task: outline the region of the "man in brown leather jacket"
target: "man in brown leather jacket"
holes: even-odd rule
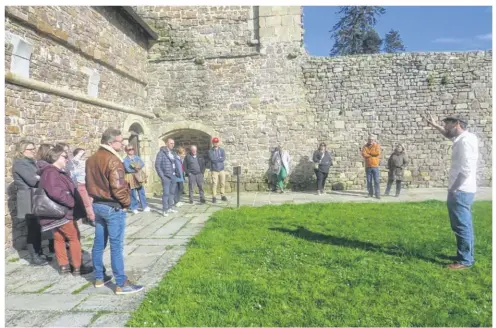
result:
[[[111,281],[112,277],[105,275],[103,260],[103,254],[108,241],[110,240],[111,263],[116,282],[116,294],[131,294],[142,290],[143,286],[134,285],[129,282],[124,270],[123,245],[126,222],[126,210],[130,205],[130,189],[124,178],[125,170],[123,163],[118,151],[121,151],[123,139],[119,130],[110,128],[102,134],[100,149],[86,161],[86,185],[88,193],[93,199],[93,208],[96,219],[95,236],[92,254],[95,276],[95,287],[101,287]]]

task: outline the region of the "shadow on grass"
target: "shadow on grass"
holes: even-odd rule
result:
[[[269,228],[269,230],[283,232],[299,238],[314,242],[321,243],[351,248],[360,249],[367,251],[379,252],[384,254],[401,257],[416,258],[428,262],[436,264],[445,264],[445,263],[434,258],[427,257],[412,250],[406,249],[400,246],[385,246],[374,244],[374,243],[333,236],[311,231],[301,226],[300,226],[294,230],[283,228]]]

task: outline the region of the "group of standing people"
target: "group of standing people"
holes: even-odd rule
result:
[[[380,199],[380,182],[379,170],[381,150],[375,138],[372,136],[368,138],[367,144],[361,148],[361,154],[365,161],[365,166],[367,181],[368,198],[374,196]],[[273,192],[284,193],[284,183],[290,172],[290,166],[291,158],[288,152],[280,144],[272,153],[269,172],[274,183]],[[389,158],[387,163],[388,175],[388,180],[385,195],[389,195],[393,182],[396,181],[396,197],[399,196],[404,175],[404,169],[408,163],[408,159],[406,155],[404,146],[398,144]],[[316,176],[317,192],[318,196],[324,194],[325,185],[329,174],[330,169],[333,165],[333,160],[331,152],[327,150],[326,143],[320,143],[317,150],[314,151],[312,158],[314,165],[314,171]]]
[[[161,180],[163,192],[162,196],[163,216],[167,216],[171,213],[177,213],[177,207],[182,206],[181,195],[183,194],[185,178],[188,177],[189,199],[189,203],[194,204],[193,198],[194,186],[198,187],[201,205],[206,202],[203,186],[204,180],[204,175],[207,167],[205,159],[197,153],[197,145],[191,145],[189,154],[187,154],[185,149],[181,146],[174,150],[175,142],[171,137],[166,140],[166,145],[161,148],[157,154],[155,162],[155,169]],[[212,140],[212,146],[208,153],[208,161],[212,182],[212,203],[217,203],[217,187],[220,185],[221,200],[226,201],[225,188],[226,174],[224,164],[226,157],[224,149],[220,147],[220,139],[215,136]]]
[[[91,208],[91,200],[86,190],[84,168],[81,173],[81,163],[84,159],[84,149],[79,148],[74,150],[72,159],[67,143],[59,143],[55,145],[41,144],[37,150],[32,141],[21,140],[17,145],[17,155],[13,165],[13,174],[16,191],[16,218],[26,221],[27,231],[27,248],[32,265],[42,266],[48,264],[52,257],[43,253],[42,242],[42,232],[47,231],[53,232],[49,242],[49,253],[54,254],[60,267],[61,274],[68,273],[75,275],[90,273],[93,268],[83,266],[79,231],[76,220],[82,218],[94,220],[94,214]],[[62,217],[53,217],[47,209],[52,209],[58,205],[62,206],[62,212],[57,213]],[[72,270],[69,264],[66,250],[67,245],[71,254],[72,262]]]
[[[13,165],[13,174],[16,190],[17,218],[25,220],[28,229],[27,244],[31,264],[39,266],[45,265],[53,259],[42,252],[42,232],[49,231],[53,236],[49,242],[49,252],[56,255],[60,275],[71,274],[77,276],[94,272],[95,278],[94,284],[98,289],[112,280],[112,276],[106,274],[106,270],[103,264],[103,253],[110,240],[112,270],[115,276],[116,283],[115,294],[127,294],[141,291],[143,287],[130,282],[124,272],[123,248],[126,212],[129,207],[137,206],[137,196],[141,201],[144,209],[148,210],[142,185],[134,185],[131,193],[130,185],[125,179],[127,167],[129,173],[137,173],[144,166],[141,160],[133,155],[133,149],[128,149],[128,156],[123,160],[118,153],[122,147],[122,137],[120,131],[113,129],[107,129],[102,136],[100,147],[95,154],[86,160],[86,150],[77,147],[71,155],[68,144],[60,143],[55,145],[41,144],[37,151],[34,142],[23,140],[17,144],[17,155]],[[78,224],[78,219],[85,219],[96,229],[92,253],[93,266],[85,266],[82,262],[82,249]],[[67,249],[70,253],[70,264]],[[135,194],[132,202],[131,194]]]

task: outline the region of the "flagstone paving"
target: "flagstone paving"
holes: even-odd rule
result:
[[[159,199],[149,199],[153,212],[128,215],[124,250],[126,271],[130,279],[145,286],[145,293],[118,296],[113,293],[115,285],[111,283],[102,288],[94,288],[91,282],[92,274],[78,278],[70,276],[61,277],[56,270],[56,260],[44,267],[33,267],[28,265],[26,251],[6,250],[5,277],[6,294],[5,303],[5,321],[7,327],[109,327],[124,326],[132,311],[136,309],[145,296],[146,291],[152,289],[183,255],[190,239],[200,231],[212,213],[226,207],[236,207],[236,194],[230,194],[228,202],[187,205],[179,208],[179,212],[164,218],[160,214],[161,203]],[[310,192],[291,192],[280,194],[266,192],[250,193],[241,193],[240,202],[241,206],[262,206],[272,204],[296,204],[312,202],[385,202],[418,201],[430,199],[446,200],[446,189],[407,189],[399,198],[384,197],[380,200],[365,198],[365,192],[351,191],[333,192],[320,196]],[[84,262],[90,264],[92,259],[90,255],[93,239],[93,227],[81,224],[81,239],[85,251]],[[481,188],[476,196],[476,200],[492,200],[491,188]],[[104,263],[110,268],[110,254],[108,248],[104,254]]]

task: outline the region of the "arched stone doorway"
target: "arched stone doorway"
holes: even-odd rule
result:
[[[197,146],[199,154],[206,156],[211,145],[211,138],[215,136],[219,136],[215,130],[198,122],[191,122],[183,121],[169,124],[161,131],[159,140],[165,143],[168,137],[174,139],[176,147],[183,146],[188,152],[193,144]]]
[[[135,149],[138,156],[141,156],[142,152],[143,152],[141,148],[141,140],[139,139],[143,139],[144,131],[140,124],[138,123],[133,123],[129,128],[128,134],[129,132],[128,144],[132,145]]]
[[[171,131],[171,132],[163,136],[162,140],[163,140],[165,144],[167,139],[170,138],[174,139],[176,148],[181,146],[185,148],[188,153],[192,145],[197,145],[198,154],[206,158],[211,144],[211,140],[212,136],[202,131],[189,129],[183,129],[181,130]]]

